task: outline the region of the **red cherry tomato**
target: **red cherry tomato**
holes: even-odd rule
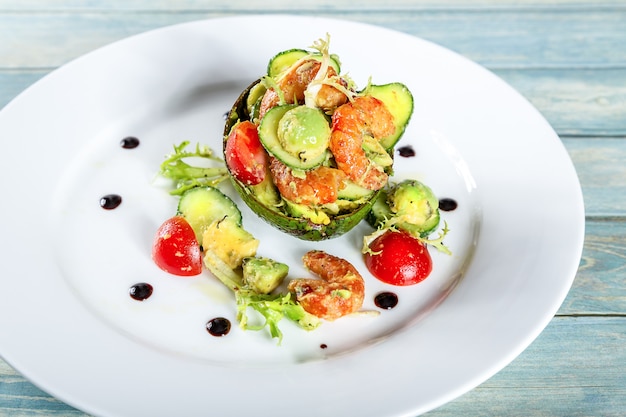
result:
[[[237,180],[247,185],[256,185],[263,181],[268,163],[268,156],[259,139],[256,125],[249,121],[243,121],[235,126],[231,131],[227,139],[225,150],[225,157],[226,163],[230,171]]]
[[[365,262],[368,269],[376,278],[391,285],[402,286],[412,285],[422,281],[432,272],[432,260],[426,246],[406,232],[389,230],[370,243],[369,247],[371,251],[365,255]]]
[[[176,216],[169,219],[162,224],[157,231],[152,250],[152,258],[159,267],[165,271],[178,276],[193,276],[202,273],[202,257],[199,244],[192,228],[188,222],[181,216]]]

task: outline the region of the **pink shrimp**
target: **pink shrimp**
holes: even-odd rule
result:
[[[299,204],[312,205],[317,205],[335,202],[338,197],[338,191],[344,187],[345,174],[341,171],[337,169],[324,166],[305,172],[304,178],[294,176],[291,169],[275,158],[271,156],[270,161],[270,170],[274,184],[276,185],[280,193],[285,199]]]
[[[314,250],[304,254],[303,261],[304,265],[312,272],[323,279],[293,279],[288,285],[289,290],[295,293],[296,298],[306,311],[318,317],[328,320],[334,320],[357,311],[362,307],[365,291],[364,280],[353,265],[344,259],[319,251]]]
[[[353,181],[357,184],[368,189],[377,190],[383,187],[387,182],[388,177],[383,168],[373,163],[366,155],[362,147],[364,135],[369,135],[378,140],[394,133],[395,129],[393,117],[382,101],[372,96],[359,96],[352,101],[341,106],[332,115],[332,131],[330,141],[330,149],[333,154],[338,167]]]
[[[321,66],[321,61],[311,59],[303,61],[300,65],[291,69],[278,80],[277,84],[281,91],[287,104],[299,103],[303,103],[305,98],[305,92],[308,86],[316,76]],[[347,102],[348,99],[345,94],[332,86],[323,84],[316,96],[317,106],[325,111],[333,110],[339,106]],[[259,110],[259,118],[263,118],[264,114],[279,103],[279,96],[275,90],[269,88],[263,96]],[[333,67],[328,67],[328,76],[332,77],[337,75]]]

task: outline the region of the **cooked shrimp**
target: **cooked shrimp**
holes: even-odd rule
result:
[[[270,157],[270,170],[272,177],[274,183],[283,197],[288,200],[299,204],[312,205],[317,205],[335,202],[338,197],[338,191],[344,187],[345,174],[338,169],[322,166],[312,170],[304,172],[303,178],[294,176],[292,170],[276,158]]]
[[[362,306],[364,298],[365,288],[364,280],[353,265],[344,259],[319,251],[314,250],[305,254],[303,258],[304,265],[313,273],[321,277],[323,279],[293,279],[288,286],[289,290],[295,293],[296,298],[306,311],[318,317],[328,320],[334,320],[338,318],[358,311]]]
[[[330,141],[330,149],[333,154],[338,167],[355,183],[371,190],[377,190],[383,187],[387,182],[388,177],[383,168],[373,163],[366,155],[362,147],[364,135],[369,135],[376,139],[380,139],[394,133],[395,129],[393,122],[393,116],[381,101],[371,96],[361,96],[355,98],[352,102],[341,105],[332,115],[332,131]]]
[[[310,83],[316,76],[321,66],[321,62],[317,60],[305,60],[299,65],[291,69],[277,80],[277,84],[280,89],[287,104],[300,103],[304,103],[305,97],[305,92]],[[324,111],[332,110],[347,102],[348,99],[345,94],[334,87],[323,83],[316,95],[317,106]],[[259,111],[259,118],[262,118],[266,112],[277,105],[280,101],[279,96],[274,89],[268,89],[262,99]],[[329,67],[327,72],[329,77],[337,76],[336,72],[333,67]]]

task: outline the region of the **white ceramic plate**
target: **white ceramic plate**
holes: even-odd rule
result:
[[[293,16],[251,16],[203,21],[164,28],[118,42],[77,59],[36,83],[0,112],[4,167],[0,221],[4,239],[0,279],[0,351],[2,357],[41,388],[75,407],[100,416],[293,415],[413,416],[434,408],[470,390],[504,367],[534,340],[556,312],[571,285],[582,250],[584,219],[581,191],[573,166],[556,134],[533,107],[492,73],[443,48],[405,34],[352,22]],[[224,115],[241,90],[264,72],[268,59],[280,50],[308,46],[328,32],[331,36],[331,48],[360,87],[371,75],[375,84],[403,81],[415,95],[415,114],[400,145],[411,145],[418,154],[412,158],[397,157],[397,178],[412,177],[428,183],[440,197],[455,198],[459,208],[443,215],[451,230],[447,243],[454,255],[433,254],[435,270],[429,279],[414,287],[396,288],[383,285],[367,274],[359,253],[362,235],[370,230],[365,224],[340,239],[317,243],[301,241],[278,232],[256,218],[242,203],[245,227],[261,240],[260,253],[290,264],[292,277],[306,276],[299,259],[309,249],[322,249],[351,260],[363,273],[368,284],[364,309],[381,313],[344,318],[307,333],[284,321],[281,347],[264,332],[233,330],[224,338],[211,337],[203,328],[208,319],[222,315],[235,322],[233,295],[207,273],[194,279],[175,278],[159,270],[150,260],[151,241],[159,224],[174,213],[176,202],[154,178],[160,161],[181,140],[206,143],[219,152]],[[395,291],[401,301],[395,309],[382,311],[374,307],[373,296],[383,290]],[[136,282],[150,282],[156,291],[146,302],[133,301],[127,291]],[[122,206],[109,212],[99,208],[99,198],[112,192],[123,196]],[[142,144],[131,151],[118,145],[125,136],[137,136]],[[227,185],[223,190],[237,198]]]

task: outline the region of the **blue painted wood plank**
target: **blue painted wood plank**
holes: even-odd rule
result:
[[[555,10],[518,10],[497,9],[468,11],[442,10],[408,10],[401,13],[390,11],[371,12],[356,10],[317,9],[313,12],[304,10],[291,11],[296,14],[311,14],[370,23],[394,29],[427,39],[452,49],[486,66],[493,68],[561,68],[614,67],[626,64],[626,31],[623,24],[626,19],[626,9],[574,10],[563,11]],[[72,12],[28,13],[6,12],[0,14],[0,67],[55,67],[98,47],[134,34],[177,23],[215,17],[264,11],[249,8],[245,10],[168,13],[170,12],[124,12],[110,11],[106,13]]]
[[[582,187],[586,213],[588,217],[600,217],[613,218],[626,215],[626,164],[626,137],[617,138],[564,138],[563,142],[574,164]],[[616,227],[615,231],[621,230],[621,224]],[[624,244],[626,239],[616,243]],[[626,236],[623,232],[621,236]]]
[[[487,416],[509,416],[513,417],[548,416],[587,417],[591,416],[622,417],[626,414],[626,317],[616,317],[606,318],[596,317],[564,318],[560,317],[554,319],[534,343],[506,368],[477,388],[454,401],[426,415],[430,417]]]
[[[37,81],[45,76],[50,71],[46,70],[0,70],[0,109]]]
[[[621,68],[571,69],[549,69],[495,70],[494,72],[521,93],[541,112],[560,135],[590,136],[595,135],[626,136],[626,64]]]
[[[549,1],[541,0],[395,0],[391,3],[387,0],[362,0],[358,2],[339,2],[335,0],[300,0],[296,2],[284,1],[264,2],[262,6],[266,11],[285,10],[320,9],[363,10],[371,11],[384,10],[398,11],[409,10],[437,10],[444,9],[467,10],[505,9],[509,10],[532,9],[581,9],[624,8],[623,0],[603,0],[599,1],[579,0],[553,0]],[[94,0],[0,0],[0,10],[21,11],[95,11],[127,10],[138,11],[154,10],[174,12],[178,11],[239,10],[260,6],[253,1],[247,0],[213,0],[209,2],[202,0],[113,0],[105,2]]]
[[[626,317],[626,285],[624,285],[626,274],[626,220],[622,219],[588,220],[586,226],[586,233],[582,257],[577,275],[571,289],[558,312],[557,315],[592,315],[596,316],[611,315],[621,315]]]
[[[6,363],[0,359],[0,417],[21,417],[44,416],[54,417],[56,416],[79,417],[85,416],[85,414],[52,397],[35,386],[28,381]]]

